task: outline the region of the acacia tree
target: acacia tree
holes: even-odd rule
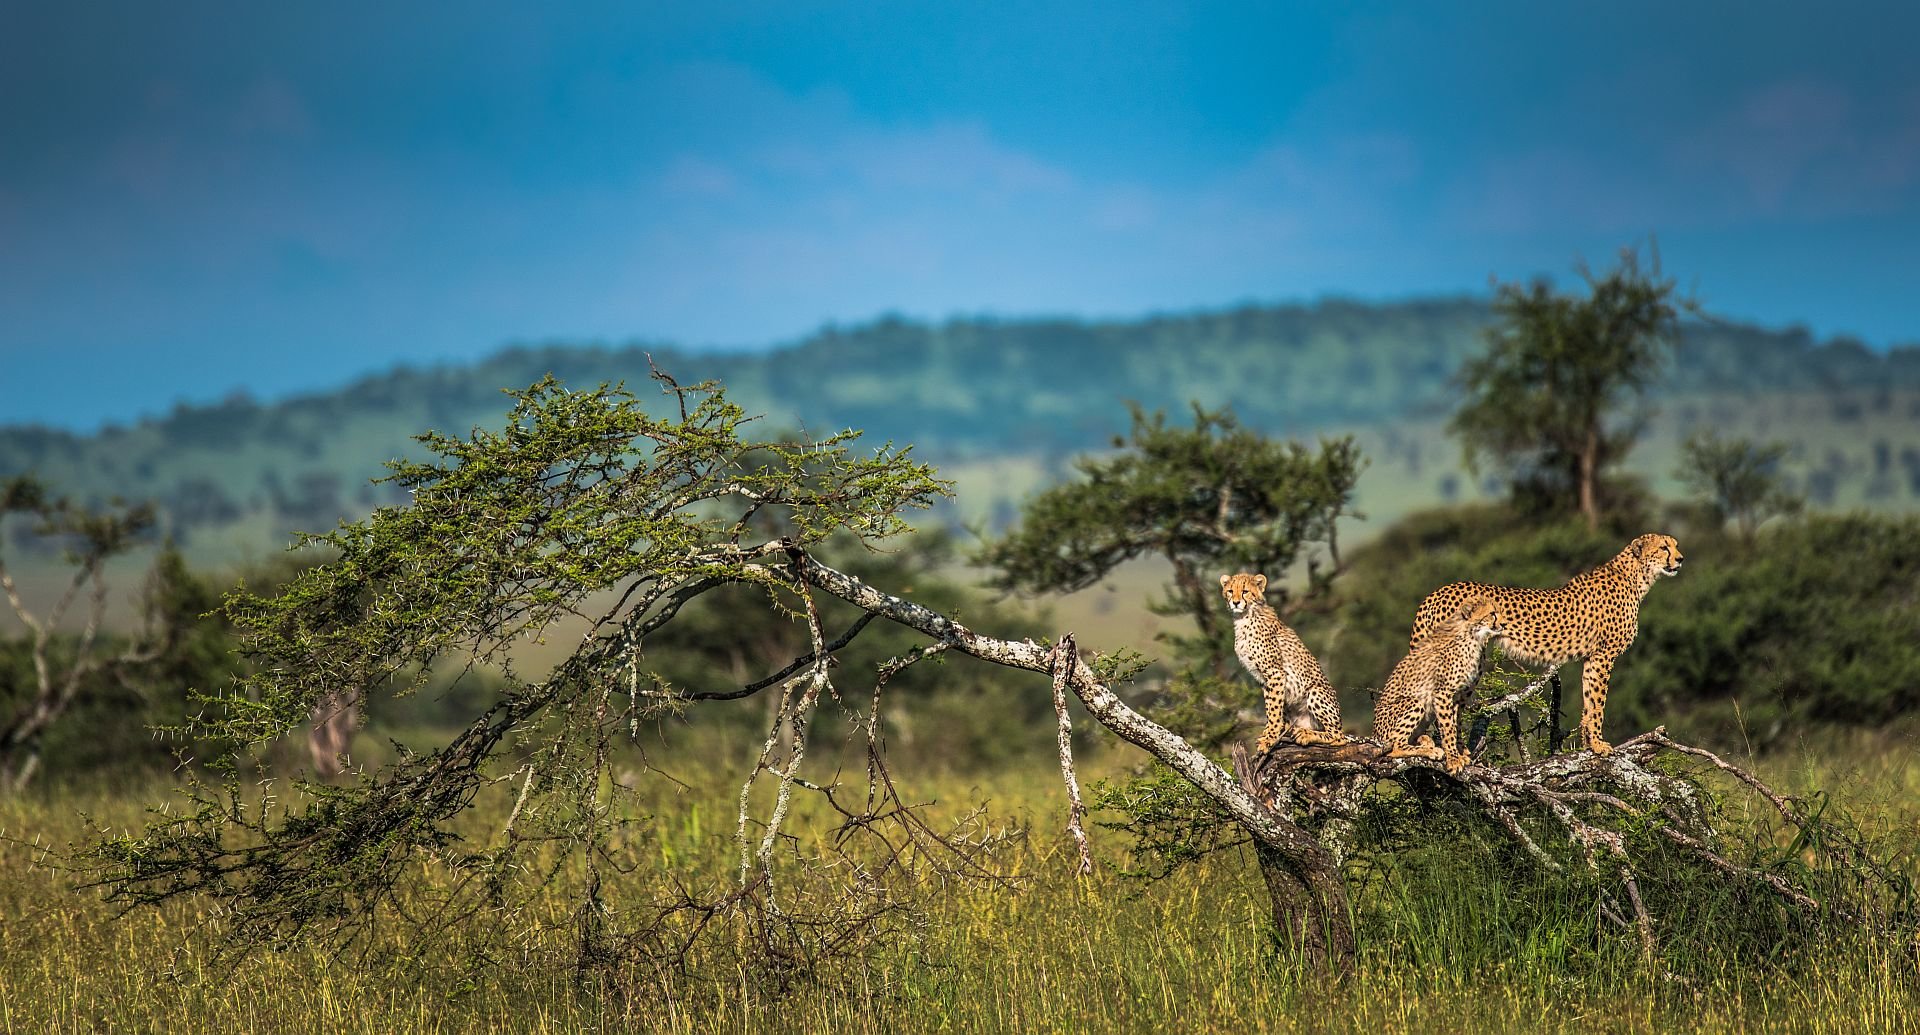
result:
[[[1317,453],[1296,442],[1277,442],[1241,425],[1230,409],[1210,411],[1195,404],[1193,427],[1170,427],[1161,411],[1149,415],[1135,404],[1128,436],[1115,438],[1116,456],[1076,460],[1077,478],[1041,492],[1024,507],[1019,525],[982,550],[978,559],[995,570],[991,583],[1001,589],[1029,592],[1072,592],[1095,585],[1126,561],[1154,555],[1168,561],[1174,577],[1162,600],[1150,604],[1155,613],[1191,617],[1199,637],[1169,637],[1178,651],[1224,676],[1232,665],[1232,625],[1222,620],[1214,574],[1239,568],[1280,577],[1306,552],[1307,589],[1296,598],[1278,586],[1279,609],[1284,618],[1323,600],[1343,565],[1338,542],[1339,519],[1351,516],[1352,492],[1365,460],[1351,437],[1322,441]]]
[[[1691,434],[1684,443],[1678,477],[1705,500],[1706,506],[1718,526],[1733,521],[1741,537],[1750,542],[1760,525],[1772,517],[1799,513],[1805,500],[1787,489],[1778,467],[1792,448],[1785,442],[1758,444],[1746,439],[1723,439],[1712,431]]]
[[[1061,758],[1086,866],[1064,697],[1076,696],[1096,723],[1161,760],[1204,804],[1203,812],[1254,847],[1284,940],[1311,964],[1342,966],[1355,952],[1353,917],[1334,835],[1292,782],[1402,780],[1415,791],[1435,777],[1371,748],[1266,761],[1287,771],[1231,773],[1112,693],[1113,659],[1080,656],[1069,634],[1053,643],[992,637],[821,560],[820,547],[836,534],[872,543],[906,532],[905,515],[945,493],[933,471],[892,446],[855,452],[851,431],[820,441],[744,442],[746,415],[711,385],[684,387],[659,374],[672,413],[655,418],[621,388],[571,392],[549,379],[519,393],[504,430],[422,437],[433,458],[392,465],[411,501],[307,540],[335,552],[270,598],[239,591],[225,604],[251,664],[183,730],[259,746],[301,725],[317,700],[344,687],[393,690],[419,684],[433,662],[498,666],[510,679],[504,695],[437,751],[406,755],[344,787],[310,787],[307,797],[250,794],[238,782],[190,788],[185,806],[162,811],[144,832],[103,836],[82,853],[97,886],[123,905],[154,904],[189,895],[212,899],[225,933],[242,946],[312,936],[347,945],[382,921],[442,931],[462,918],[516,910],[535,891],[563,881],[576,906],[565,918],[583,968],[622,965],[643,976],[681,973],[690,946],[719,928],[757,965],[785,974],[858,943],[850,929],[878,930],[917,873],[992,877],[984,854],[993,840],[968,827],[935,830],[896,795],[880,749],[887,681],[924,659],[953,653],[1036,674],[1034,691],[1054,693]],[[606,882],[649,864],[623,819],[627,786],[613,769],[642,721],[703,702],[769,692],[779,700],[765,745],[747,765],[734,824],[739,867],[723,889],[679,889],[645,908],[609,908]],[[1628,868],[1637,835],[1667,821],[1608,803],[1672,793],[1673,831],[1730,871],[1797,903],[1798,885],[1724,857],[1711,829],[1685,815],[1692,784],[1648,771],[1633,741],[1585,769],[1561,757],[1547,773],[1489,772],[1457,784],[1549,862],[1570,843]],[[808,648],[762,677],[723,691],[676,686],[654,672],[649,657],[690,602],[727,586],[746,586],[806,627]],[[811,718],[825,699],[847,700],[832,674],[835,657],[876,620],[896,624],[922,639],[872,672],[864,781],[804,777]],[[566,621],[583,623],[575,650],[544,673],[518,674],[509,647]],[[795,794],[816,795],[845,822],[815,850],[783,832]],[[480,798],[494,798],[505,821],[492,829],[458,822]],[[422,879],[423,862],[450,875],[425,905],[402,894]],[[849,603],[859,616],[839,630],[822,620],[826,597]],[[1556,842],[1521,825],[1543,810],[1570,832]],[[1623,780],[1641,789],[1625,800],[1604,793]],[[774,743],[784,728],[791,746],[777,762]],[[1316,792],[1310,802],[1352,801]],[[793,879],[812,872],[827,888]]]
[[[1623,461],[1638,437],[1641,425],[1629,408],[1661,374],[1677,336],[1679,313],[1697,308],[1691,300],[1678,296],[1675,281],[1662,276],[1657,253],[1644,269],[1635,250],[1624,249],[1617,267],[1598,277],[1583,266],[1580,271],[1589,291],[1584,298],[1557,292],[1547,280],[1499,285],[1493,307],[1497,322],[1487,331],[1487,352],[1465,363],[1457,379],[1467,398],[1448,425],[1463,445],[1466,464],[1476,472],[1488,461],[1503,471],[1517,491],[1538,492],[1553,500],[1570,502],[1594,529],[1602,511],[1601,484],[1605,471]]]

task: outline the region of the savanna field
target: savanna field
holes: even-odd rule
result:
[[[1048,471],[993,523],[954,533],[955,484],[902,444],[767,428],[718,383],[685,384],[655,368],[645,389],[540,377],[469,432],[423,432],[365,506],[284,559],[223,568],[178,547],[183,534],[340,509],[327,477],[306,478],[299,508],[273,463],[257,500],[193,512],[71,494],[30,473],[0,482],[0,540],[30,576],[6,585],[19,621],[0,653],[0,1028],[10,1031],[1233,1031],[1906,1032],[1920,1028],[1920,761],[1916,761],[1920,521],[1897,505],[1908,450],[1892,436],[1811,469],[1807,441],[1668,435],[1669,480],[1628,466],[1651,385],[1682,336],[1676,284],[1628,254],[1583,297],[1505,285],[1447,431],[1486,484],[1358,525],[1370,447],[1417,471],[1431,425],[1303,445],[1196,402],[1188,422],[1133,406],[1127,435]],[[1518,588],[1554,586],[1604,567],[1547,619],[1586,658],[1628,637],[1604,698],[1567,667],[1568,709],[1491,654],[1458,741],[1440,717],[1434,739],[1473,751],[1474,767],[1434,769],[1351,739],[1224,768],[1268,708],[1280,732],[1301,665],[1350,734],[1407,646],[1407,615],[1433,589],[1465,577]],[[1268,626],[1230,617],[1218,589],[1233,571],[1261,574]],[[1069,752],[1090,804],[1091,873],[1070,836]],[[1603,707],[1615,758],[1561,735]],[[1831,367],[1853,352],[1783,339],[1772,354]],[[1479,642],[1457,681],[1417,693],[1473,692]],[[1657,725],[1681,744],[1632,745]],[[149,577],[128,577],[159,533]]]
[[[1096,874],[1076,877],[1059,777],[1043,751],[1015,770],[989,774],[918,772],[901,763],[902,792],[939,820],[984,807],[983,829],[1008,838],[984,858],[998,879],[921,885],[885,940],[790,984],[738,967],[736,932],[699,947],[683,973],[632,976],[618,989],[578,979],[566,901],[513,916],[480,915],[422,933],[395,924],[341,953],[296,945],[231,959],[220,942],[221,919],[184,903],[118,917],[59,865],[58,850],[90,829],[141,823],[140,801],[165,801],[166,778],[117,787],[55,786],[0,806],[0,910],[0,1028],[24,1032],[263,1031],[397,1032],[528,1031],[1307,1031],[1908,1032],[1920,1024],[1920,946],[1857,939],[1840,930],[1812,948],[1786,948],[1757,965],[1717,957],[1714,938],[1662,927],[1668,945],[1658,966],[1643,965],[1630,936],[1592,913],[1591,899],[1561,891],[1511,860],[1504,844],[1451,840],[1356,881],[1361,951],[1352,975],[1330,983],[1292,970],[1273,941],[1265,891],[1246,847],[1230,849],[1155,882],[1127,875],[1129,848],[1121,833],[1093,827]],[[687,785],[651,780],[622,808],[633,818],[615,852],[633,868],[604,889],[614,911],[671,895],[671,881],[711,890],[734,873],[735,786],[702,774],[716,757],[752,755],[747,741],[704,740],[647,760]],[[1811,743],[1761,759],[1758,769],[1784,791],[1826,789],[1872,841],[1890,850],[1907,879],[1920,878],[1920,773],[1911,738],[1861,735]],[[835,824],[824,809],[802,797],[792,832],[816,850]],[[483,794],[468,829],[498,828],[512,798],[496,789]],[[1140,758],[1111,750],[1084,760],[1083,777],[1120,776]],[[422,903],[446,877],[423,859],[413,896]],[[1733,814],[1730,830],[1765,828],[1764,816]],[[857,786],[857,758],[841,772]]]

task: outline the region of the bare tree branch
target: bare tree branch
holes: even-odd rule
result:
[[[810,652],[797,658],[776,672],[735,691],[701,692],[681,692],[673,695],[678,699],[688,701],[720,701],[740,699],[750,696],[784,679],[815,661],[816,655]],[[841,636],[825,645],[824,650],[827,655],[831,656],[850,644],[877,616],[871,613],[862,613]]]
[[[1079,851],[1078,873],[1084,876],[1093,872],[1093,862],[1087,837],[1081,823],[1086,811],[1082,800],[1072,758],[1071,735],[1071,721],[1067,710],[1065,694],[1072,662],[1078,660],[1073,635],[1067,632],[1054,648],[1053,700],[1058,724],[1057,743],[1062,773],[1070,802],[1068,826]]]

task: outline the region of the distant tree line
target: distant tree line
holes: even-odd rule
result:
[[[1445,418],[1456,411],[1457,376],[1468,362],[1486,362],[1488,328],[1513,330],[1510,361],[1546,343],[1593,335],[1577,321],[1631,316],[1632,298],[1589,296],[1579,308],[1545,282],[1500,287],[1490,303],[1466,299],[1376,305],[1340,300],[1109,321],[961,319],[932,324],[892,317],[853,327],[828,327],[793,345],[761,353],[693,353],[664,346],[611,347],[519,346],[465,368],[401,369],[327,393],[265,403],[237,393],[211,405],[179,405],[163,416],[83,436],[39,427],[0,429],[0,477],[37,472],[80,500],[100,503],[113,494],[156,501],[167,530],[185,538],[230,524],[240,515],[268,515],[264,528],[318,528],[368,511],[363,486],[384,460],[419,454],[411,434],[420,427],[467,428],[495,419],[502,385],[526,384],[548,372],[577,385],[644,377],[649,352],[673,368],[719,378],[739,398],[787,427],[863,427],[943,461],[1007,455],[1061,457],[1101,447],[1126,428],[1124,402],[1135,401],[1146,411],[1230,410],[1247,429],[1281,437]],[[1614,377],[1650,378],[1618,389],[1652,403],[1673,395],[1782,393],[1818,404],[1819,420],[1842,424],[1895,417],[1920,404],[1920,347],[1877,352],[1846,338],[1817,343],[1804,329],[1772,331],[1693,317],[1668,293],[1644,298],[1641,333],[1611,323]],[[1791,461],[1812,469],[1805,493],[1823,507],[1859,489],[1867,499],[1894,500],[1920,488],[1920,443],[1895,433],[1866,468],[1846,467],[1823,453]],[[1581,451],[1564,444],[1515,466],[1486,450],[1474,451],[1494,479],[1572,477]],[[796,395],[789,387],[819,368],[849,372]],[[1610,429],[1599,429],[1596,467],[1612,467]],[[1603,287],[1643,291],[1651,285],[1609,274]],[[1531,307],[1527,331],[1508,317]],[[1480,440],[1492,446],[1495,429],[1481,425]],[[330,492],[313,480],[332,476]],[[1524,398],[1503,392],[1510,408]]]

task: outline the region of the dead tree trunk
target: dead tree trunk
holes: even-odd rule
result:
[[[1314,847],[1320,851],[1292,854],[1277,852],[1256,838],[1254,844],[1256,859],[1268,888],[1275,927],[1285,942],[1302,961],[1321,966],[1331,963],[1342,967],[1352,959],[1356,949],[1346,888],[1337,857],[1316,839]],[[1230,754],[1234,772],[1244,791],[1263,804],[1271,797],[1260,785],[1260,777],[1243,743],[1235,743]]]
[[[1579,507],[1591,531],[1599,526],[1599,511],[1596,485],[1598,474],[1600,444],[1598,424],[1590,424],[1586,431],[1585,439],[1578,455],[1578,497]]]
[[[1299,961],[1313,969],[1349,970],[1357,948],[1345,883],[1331,854],[1321,849],[1325,857],[1311,864],[1297,855],[1256,840],[1253,847],[1270,896],[1274,923],[1283,940]]]

